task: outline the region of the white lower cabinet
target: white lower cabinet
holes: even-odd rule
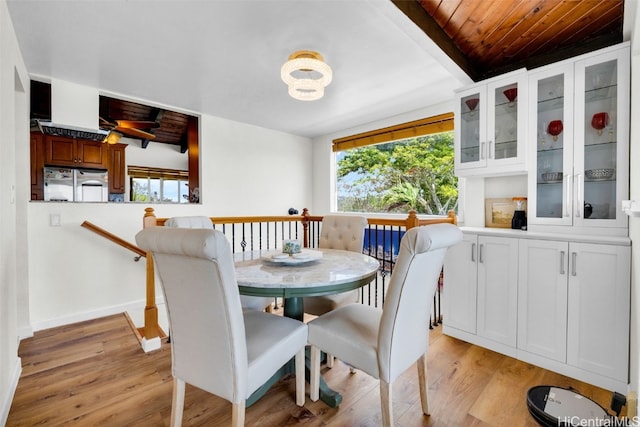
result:
[[[510,347],[516,347],[517,319],[517,293],[518,243],[517,239],[499,237],[479,236],[478,243],[477,335]]]
[[[444,272],[445,287],[443,292],[444,300],[443,308],[445,332],[463,339],[467,339],[466,333],[487,340],[486,346],[500,351],[502,345],[515,348],[516,343],[517,307],[517,239],[465,234],[463,241],[449,250],[445,261]],[[491,344],[499,344],[497,348]]]
[[[518,348],[523,350],[561,362],[566,362],[567,332],[568,247],[568,242],[520,239],[519,244],[518,312]]]
[[[578,368],[626,382],[628,378],[630,304],[630,247],[579,243],[570,243],[570,261],[567,324],[567,363]]]
[[[477,235],[464,234],[462,241],[448,250],[445,260],[444,275],[445,282],[455,284],[444,289],[443,310],[446,314],[446,326],[471,334],[476,334],[477,280],[478,275],[477,268]]]
[[[630,294],[630,263],[631,247],[627,244],[588,243],[554,239],[553,235],[544,238],[498,237],[465,233],[464,242],[449,250],[444,267],[443,312],[443,329],[444,333],[610,390],[625,392],[628,381]]]

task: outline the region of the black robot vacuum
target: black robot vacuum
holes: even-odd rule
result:
[[[530,413],[541,426],[548,427],[593,426],[623,426],[627,425],[626,421],[611,415],[599,404],[573,390],[554,386],[542,385],[531,388],[527,393],[527,406]]]

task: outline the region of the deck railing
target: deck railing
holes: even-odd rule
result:
[[[233,251],[238,252],[257,250],[273,250],[281,248],[282,239],[298,239],[303,241],[304,248],[318,248],[321,224],[323,217],[311,215],[305,207],[302,215],[274,216],[210,217],[214,228],[223,232],[229,240]],[[415,211],[410,211],[407,218],[398,219],[368,217],[368,226],[365,233],[364,253],[378,259],[380,263],[379,273],[374,281],[362,288],[361,303],[381,307],[384,302],[387,287],[399,250],[400,241],[405,231],[413,227],[441,223],[457,224],[455,213],[451,210],[446,217],[419,218]],[[150,207],[145,209],[143,220],[144,227],[155,226],[163,226],[168,219],[156,217],[154,209]],[[434,308],[431,318],[431,326],[437,325],[441,321],[440,300],[440,290],[442,286],[442,276],[434,300]],[[147,257],[147,295],[155,291],[153,268],[151,257]],[[146,339],[147,320],[153,322],[153,314],[157,312],[154,299],[152,304],[148,301],[147,306],[150,316],[145,316],[145,334]],[[158,330],[157,325],[149,324],[149,332]]]
[[[230,242],[233,252],[240,252],[256,250],[275,250],[280,248],[284,239],[298,239],[303,241],[304,247],[317,249],[323,217],[310,215],[306,207],[301,215],[272,216],[210,217],[214,228],[223,232]],[[441,223],[457,224],[455,213],[451,210],[446,217],[419,218],[415,211],[410,211],[406,218],[396,219],[369,217],[365,235],[363,253],[376,258],[380,263],[379,273],[372,282],[361,289],[361,303],[379,307],[383,305],[387,287],[399,250],[400,241],[405,231],[413,227]],[[136,260],[146,257],[146,302],[144,316],[144,326],[136,329],[145,352],[160,348],[160,339],[166,336],[158,324],[158,311],[155,298],[155,272],[152,258],[140,248],[85,220],[82,226],[137,254]],[[163,226],[168,218],[157,218],[153,207],[145,208],[142,227]],[[440,307],[440,291],[442,287],[442,274],[434,300],[431,327],[440,323],[442,318]]]

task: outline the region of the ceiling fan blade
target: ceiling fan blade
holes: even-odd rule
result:
[[[130,120],[116,120],[117,126],[120,127],[132,128],[141,129],[149,129],[156,128],[160,127],[160,124],[154,121]]]
[[[134,128],[118,126],[112,130],[122,133],[123,135],[139,139],[143,139],[150,140],[155,139],[156,136],[154,134],[141,130]]]

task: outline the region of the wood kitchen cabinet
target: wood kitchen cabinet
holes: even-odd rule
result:
[[[109,193],[112,194],[118,193],[120,194],[125,193],[126,184],[125,157],[125,152],[126,144],[108,144],[108,171]]]
[[[108,169],[108,153],[107,144],[99,141],[94,141],[54,136],[45,136],[45,164],[50,165],[60,166],[81,167],[97,169]]]
[[[31,184],[31,200],[44,200],[44,135],[40,133],[30,133],[30,162]]]

